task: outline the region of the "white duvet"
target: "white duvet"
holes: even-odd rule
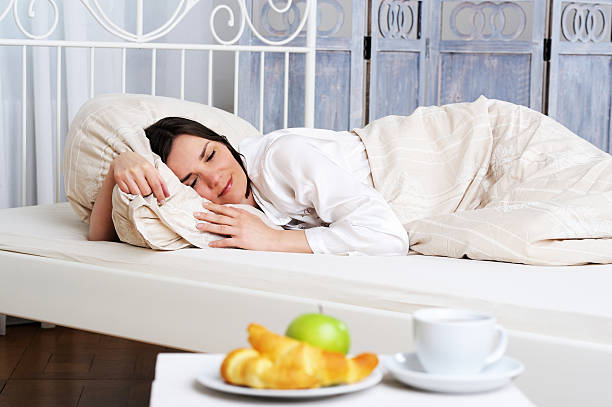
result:
[[[566,265],[590,263],[612,263],[612,157],[546,116],[525,107],[481,97],[476,102],[419,108],[411,116],[390,116],[380,119],[361,129],[355,129],[365,144],[375,187],[389,202],[409,233],[412,250],[422,254],[546,265]]]

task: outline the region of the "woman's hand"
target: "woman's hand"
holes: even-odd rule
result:
[[[226,247],[268,251],[275,250],[280,236],[277,232],[283,232],[268,227],[258,216],[240,208],[227,207],[211,203],[203,203],[203,207],[211,211],[210,213],[200,212],[193,213],[195,218],[210,223],[197,223],[197,229],[203,232],[209,232],[229,236],[228,238],[217,240],[209,243],[209,247],[226,248]]]
[[[170,195],[163,179],[155,167],[148,161],[140,155],[131,151],[127,151],[122,153],[112,162],[110,170],[114,178],[115,182],[123,192],[138,195],[146,196],[153,193],[159,204],[163,204],[165,199]]]

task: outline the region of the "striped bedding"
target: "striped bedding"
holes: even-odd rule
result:
[[[385,197],[404,225],[410,236],[411,250],[423,254],[544,265],[574,265],[590,263],[612,263],[612,158],[552,119],[525,107],[481,97],[474,102],[419,108],[410,116],[389,116],[373,122],[364,128],[354,130],[365,143],[375,188]]]

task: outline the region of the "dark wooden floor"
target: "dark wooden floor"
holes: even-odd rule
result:
[[[148,406],[151,384],[154,374],[156,355],[161,352],[173,352],[173,349],[60,327],[49,329],[42,329],[39,324],[20,325],[8,326],[6,336],[0,336],[0,407],[59,407],[130,406],[128,407]]]

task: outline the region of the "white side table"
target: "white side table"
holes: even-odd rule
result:
[[[456,407],[535,407],[513,383],[496,391],[484,393],[464,395],[453,395],[424,392],[402,385],[387,374],[379,384],[369,389],[353,393],[325,398],[314,399],[309,402],[302,400],[297,401],[262,399],[222,393],[207,388],[199,384],[195,379],[199,374],[210,355],[205,354],[175,353],[160,353],[157,358],[155,378],[152,384],[150,403],[150,407],[160,407],[179,406],[183,407],[222,406],[240,406],[261,405],[288,406],[303,405],[356,407],[363,406],[381,406]]]

